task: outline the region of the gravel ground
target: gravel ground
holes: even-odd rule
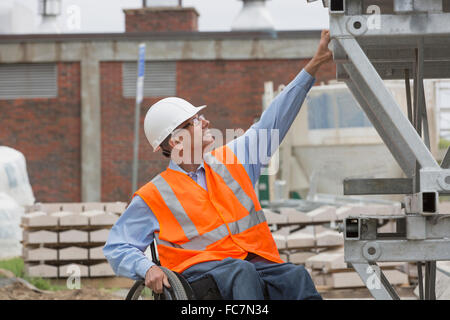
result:
[[[124,298],[117,295],[95,288],[87,287],[83,287],[78,290],[39,291],[32,290],[23,284],[12,279],[0,279],[0,300],[121,300]]]

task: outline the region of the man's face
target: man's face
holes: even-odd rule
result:
[[[172,134],[172,138],[176,143],[176,148],[181,148],[184,150],[189,149],[193,152],[201,147],[200,151],[202,151],[208,146],[214,142],[214,138],[210,131],[210,122],[202,115],[195,115],[180,125],[174,130]]]

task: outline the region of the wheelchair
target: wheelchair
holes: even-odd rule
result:
[[[170,284],[170,288],[163,286],[163,291],[160,295],[152,291],[153,300],[223,300],[213,276],[208,275],[190,283],[180,274],[162,266],[159,261],[157,254],[156,241],[153,241],[151,245],[150,245],[152,260],[155,264],[159,266],[166,275]],[[145,279],[138,279],[134,284],[129,291],[125,299],[126,300],[138,300],[151,299],[150,289],[145,286]]]

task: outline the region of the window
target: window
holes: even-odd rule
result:
[[[57,78],[57,69],[56,64],[48,63],[34,63],[32,64],[0,64],[0,99],[35,98],[50,98],[57,97],[58,93]]]
[[[144,90],[144,97],[153,97],[172,96],[176,95],[176,62],[146,62],[145,65]],[[123,96],[129,98],[136,97],[137,68],[137,62],[125,62],[123,65]]]
[[[311,94],[307,97],[308,109],[308,127],[310,130],[319,129],[345,128],[368,127],[372,127],[371,123],[362,109],[348,90],[343,90],[333,89],[327,92],[320,92],[316,94]]]

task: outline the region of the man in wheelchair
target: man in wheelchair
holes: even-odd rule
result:
[[[315,80],[314,76],[321,66],[333,58],[328,46],[330,41],[329,30],[323,30],[316,54],[303,69],[276,98],[262,115],[259,121],[251,126],[243,135],[221,146],[216,146],[220,133],[210,128],[210,122],[198,112],[207,106],[195,107],[185,100],[175,97],[162,99],[149,108],[145,118],[144,128],[147,139],[155,152],[161,150],[164,156],[170,158],[168,168],[136,191],[130,204],[111,230],[103,252],[116,274],[134,279],[145,279],[145,285],[158,294],[170,286],[166,268],[179,274],[194,287],[206,279],[211,280],[223,299],[284,299],[288,300],[321,299],[310,276],[304,267],[282,262],[254,189],[262,170],[285,136]],[[152,261],[143,253],[155,240],[159,259]]]

